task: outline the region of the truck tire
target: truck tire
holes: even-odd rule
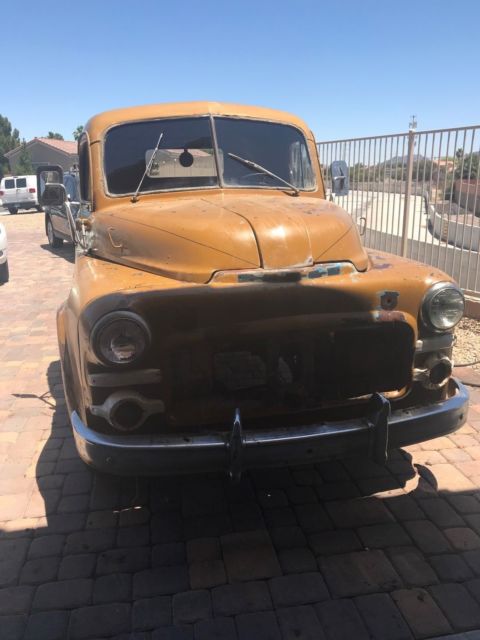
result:
[[[0,266],[0,284],[8,283],[9,279],[9,272],[8,261],[7,261],[1,265]]]
[[[55,249],[61,247],[63,243],[63,239],[59,238],[55,235],[52,223],[50,217],[47,217],[46,226],[46,232],[48,240],[50,247]]]
[[[8,206],[8,210],[10,214],[14,215],[18,213],[18,207],[12,206]]]

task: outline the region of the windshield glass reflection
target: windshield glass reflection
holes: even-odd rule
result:
[[[156,191],[204,188],[213,187],[287,189],[289,184],[298,190],[311,190],[315,188],[315,178],[305,138],[300,130],[288,125],[266,121],[221,117],[206,117],[178,118],[129,123],[112,128],[106,135],[104,162],[109,194],[118,195],[127,195],[136,193],[140,184],[139,193]],[[255,169],[237,161],[234,156],[239,156],[259,166]],[[215,128],[217,144],[215,148],[212,124]]]

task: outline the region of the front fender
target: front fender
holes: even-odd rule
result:
[[[56,319],[57,327],[57,335],[60,357],[63,362],[65,351],[66,338],[65,317],[65,311],[66,303],[63,303],[57,311]]]

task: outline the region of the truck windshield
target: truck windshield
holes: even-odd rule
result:
[[[141,181],[140,193],[168,190],[179,190],[214,187],[288,189],[285,182],[300,190],[311,190],[315,188],[315,178],[305,139],[301,131],[292,126],[265,121],[225,117],[176,118],[128,123],[110,129],[105,138],[104,161],[108,192],[113,195],[134,195]],[[235,155],[262,166],[274,176],[248,167],[235,159]],[[212,123],[215,130],[217,145],[215,149]],[[156,150],[156,146],[161,134],[161,142]]]

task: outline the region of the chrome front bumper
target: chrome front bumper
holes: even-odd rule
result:
[[[93,431],[85,425],[74,410],[70,415],[79,456],[88,464],[101,471],[121,475],[162,475],[225,470],[237,478],[243,469],[267,466],[284,466],[294,464],[311,463],[326,459],[362,455],[384,463],[388,450],[430,439],[453,432],[465,422],[468,409],[468,391],[458,380],[450,379],[450,397],[444,401],[411,409],[390,412],[389,403],[377,394],[372,400],[371,413],[362,420],[347,420],[265,430],[242,431],[238,415],[234,421],[231,433],[219,432],[191,436],[173,435],[138,436],[128,435],[110,436]]]

